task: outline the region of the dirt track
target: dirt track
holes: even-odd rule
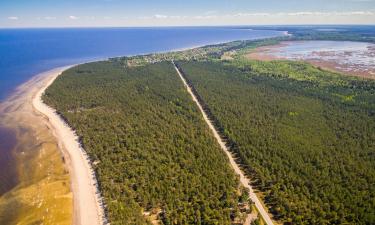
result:
[[[229,161],[236,174],[240,175],[240,182],[244,187],[248,188],[250,197],[253,202],[254,202],[257,209],[264,220],[268,225],[273,225],[273,223],[267,212],[254,192],[250,184],[250,180],[246,177],[240,168],[235,161],[232,155],[229,151],[224,142],[208,117],[202,106],[199,102],[191,89],[188,85],[186,80],[176,66],[174,66],[180,78],[184,84],[188,92],[191,96],[202,114],[205,121],[209,127],[224,152],[225,152],[229,159]],[[250,224],[252,215],[250,213],[245,224]]]

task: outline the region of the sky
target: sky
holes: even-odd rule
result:
[[[273,25],[296,24],[370,24],[375,25],[375,0],[0,0],[0,27],[4,28],[27,27],[128,27],[159,26],[204,26],[227,25]]]

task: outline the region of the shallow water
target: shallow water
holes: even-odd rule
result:
[[[206,27],[202,28],[190,27],[180,28],[91,28],[69,29],[0,29],[0,107],[5,104],[5,99],[13,94],[17,86],[23,83],[39,73],[58,67],[111,57],[168,51],[237,40],[257,39],[285,35],[280,31],[261,31],[246,29],[236,29],[228,27]],[[13,116],[11,112],[6,115],[0,111],[0,146],[1,150],[0,161],[0,195],[15,186],[17,182],[16,170],[20,163],[16,163],[15,157],[23,152],[27,153],[30,151],[25,143],[16,152],[12,151],[19,140],[15,138],[11,131],[1,127],[2,121]],[[16,130],[20,129],[17,120],[10,120],[11,124],[7,123]],[[25,139],[32,143],[34,136],[25,134]]]
[[[0,196],[8,190],[14,187],[17,183],[17,172],[14,165],[15,161],[11,151],[8,151],[15,148],[17,141],[15,133],[10,129],[0,127],[0,183]]]
[[[298,42],[288,42],[284,45],[270,51],[270,54],[279,58],[308,60],[317,61],[326,61],[330,63],[334,63],[336,68],[341,71],[352,72],[361,72],[375,75],[375,44],[362,42],[336,41],[300,41]]]

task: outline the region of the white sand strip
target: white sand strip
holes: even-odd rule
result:
[[[78,225],[101,225],[106,223],[102,201],[97,186],[96,178],[87,155],[83,148],[81,146],[75,133],[56,112],[54,109],[44,104],[41,98],[44,92],[63,71],[72,67],[73,66],[58,68],[42,74],[43,78],[41,81],[43,85],[33,98],[33,106],[37,111],[45,116],[53,134],[56,138],[60,148],[63,152],[66,164],[69,169],[74,203],[73,224]]]

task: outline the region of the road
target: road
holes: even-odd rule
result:
[[[189,86],[186,80],[181,73],[174,63],[173,64],[179,76],[187,90],[193,99],[193,100],[197,105],[199,109],[202,114],[205,121],[209,127],[220,146],[224,152],[225,152],[229,159],[229,161],[236,174],[240,175],[240,180],[241,184],[249,190],[249,194],[250,198],[254,203],[259,213],[262,217],[267,225],[274,225],[270,217],[258,198],[254,192],[250,184],[250,180],[246,177],[241,169],[234,159],[233,155],[232,155],[217,131],[213,125],[205,111],[204,111],[202,106],[199,102],[197,96],[195,96],[193,92]],[[249,218],[246,220],[246,224],[250,224],[251,220]]]

